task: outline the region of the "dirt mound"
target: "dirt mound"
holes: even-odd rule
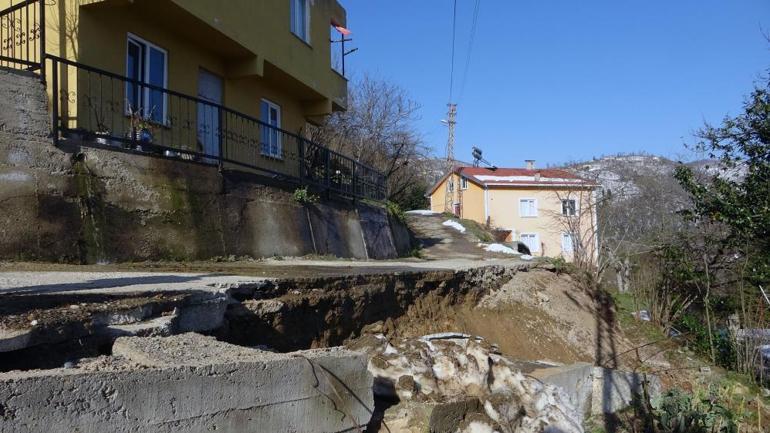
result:
[[[480,336],[499,345],[502,352],[510,358],[531,361],[549,361],[558,363],[597,362],[618,368],[618,355],[627,351],[632,347],[613,321],[614,313],[591,296],[580,290],[570,276],[540,268],[515,273],[506,284],[486,292],[480,297],[470,297],[458,302],[448,302],[440,296],[428,296],[416,299],[409,312],[399,318],[368,326],[363,333],[375,334],[383,331],[388,337],[412,337],[441,332],[458,332]]]

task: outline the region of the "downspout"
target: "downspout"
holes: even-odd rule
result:
[[[484,188],[484,204],[485,220],[485,224],[489,225],[490,219],[489,221],[490,216],[489,211],[489,189],[487,185],[485,185]]]

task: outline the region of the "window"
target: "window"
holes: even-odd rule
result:
[[[537,199],[532,199],[527,198],[523,199],[520,199],[520,217],[538,217],[537,203]]]
[[[520,241],[527,246],[531,253],[535,253],[540,251],[539,235],[535,233],[521,233],[520,236]]]
[[[261,153],[266,156],[277,158],[282,158],[281,133],[280,134],[281,120],[281,110],[278,105],[270,101],[263,99],[261,102],[261,121],[265,124],[260,126],[262,130],[261,139]]]
[[[566,199],[562,201],[562,216],[575,216],[577,209],[576,200],[572,199]]]
[[[468,188],[468,179],[466,178],[461,178],[461,189],[463,190],[467,190]]]
[[[449,192],[454,192],[454,182],[455,181],[451,180],[449,181],[448,182],[448,186]]]
[[[562,247],[562,252],[569,253],[573,252],[575,243],[574,241],[575,237],[571,234],[573,233],[565,232],[562,235],[562,241],[561,239]]]
[[[309,0],[290,0],[291,10],[291,32],[307,43],[310,43],[310,7]]]
[[[343,39],[345,39],[345,35],[341,33],[338,27],[332,23],[330,28],[331,62],[331,69],[344,76],[345,72],[343,65],[344,61],[344,46]]]
[[[166,51],[133,35],[128,35],[127,47],[126,73],[128,77],[139,82],[163,88],[167,87],[168,65]],[[167,96],[164,92],[144,87],[135,83],[126,83],[126,100],[128,105],[126,109],[126,113],[139,111],[142,116],[159,123],[164,123],[167,116]]]

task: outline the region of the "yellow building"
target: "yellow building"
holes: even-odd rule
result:
[[[458,217],[475,221],[506,234],[506,241],[518,241],[524,244],[534,256],[563,257],[571,261],[581,249],[592,261],[597,251],[597,230],[595,193],[599,186],[595,183],[582,179],[567,171],[554,169],[535,169],[532,161],[527,168],[508,168],[456,167],[454,171],[440,179],[429,192],[431,210],[435,212],[452,212]]]
[[[344,74],[344,41],[349,41],[345,11],[336,0],[63,0],[0,0],[0,22],[6,33],[0,51],[0,59],[18,59],[17,64],[40,62],[38,44],[45,44],[45,54],[52,57],[45,63],[46,79],[57,126],[62,140],[89,138],[104,145],[127,145],[126,140],[148,142],[140,149],[154,148],[159,154],[204,162],[222,162],[226,167],[307,178],[345,190],[358,191],[381,179],[367,167],[360,167],[341,155],[329,154],[318,145],[306,141],[308,125],[315,124],[334,111],[346,110],[348,85]],[[46,25],[40,27],[41,12]]]

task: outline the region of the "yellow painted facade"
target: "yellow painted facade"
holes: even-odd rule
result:
[[[347,80],[332,68],[330,34],[331,24],[346,26],[346,12],[336,0],[309,0],[309,42],[291,32],[290,0],[58,0],[46,2],[46,31],[47,53],[123,76],[127,74],[127,42],[130,34],[167,52],[167,89],[195,97],[199,95],[200,70],[208,72],[222,80],[222,105],[259,120],[261,100],[266,99],[281,108],[280,128],[295,134],[303,134],[308,123],[318,123],[325,115],[347,108]],[[75,94],[79,88],[105,86],[104,81],[98,83],[71,68],[59,84],[62,94]],[[74,123],[94,123],[93,107],[86,108],[87,102],[70,98],[72,104],[64,110]],[[125,90],[108,89],[112,93],[109,102],[114,105],[125,105]],[[168,118],[191,108],[178,104],[168,107]],[[260,163],[273,165],[270,169],[281,170],[282,161],[277,159]],[[0,0],[0,9],[18,4],[20,0]],[[159,128],[158,134],[171,134],[170,128]],[[296,164],[285,164],[292,169],[296,171]],[[126,116],[121,108],[116,116]]]
[[[563,257],[568,260],[572,260],[572,252],[566,247],[563,236],[572,229],[580,233],[580,240],[575,241],[591,249],[591,255],[595,254],[596,242],[596,220],[593,188],[557,189],[550,187],[526,186],[528,187],[494,186],[485,187],[468,180],[468,189],[460,191],[454,188],[452,213],[459,210],[460,217],[472,220],[484,225],[488,224],[488,228],[511,231],[507,241],[523,241],[522,235],[536,235],[538,248],[532,252],[534,256]],[[446,179],[440,182],[430,195],[430,210],[437,212],[445,212]],[[562,215],[562,199],[576,200],[578,214],[570,220]],[[525,216],[521,214],[520,203],[522,199],[535,199],[536,216]],[[455,187],[461,184],[460,176],[454,173],[453,178]]]

